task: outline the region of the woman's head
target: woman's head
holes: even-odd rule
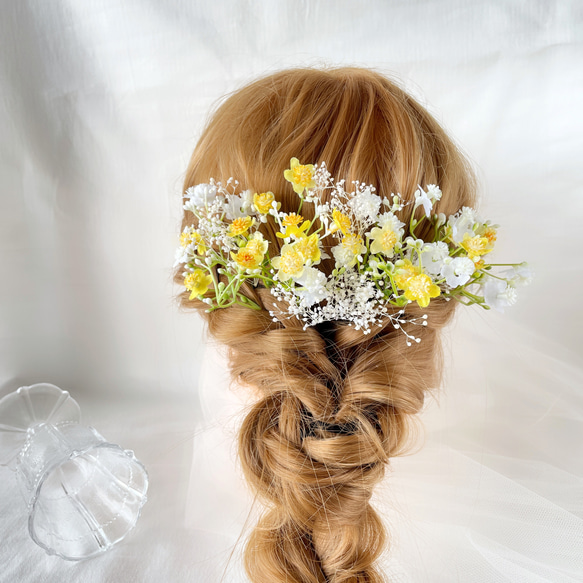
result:
[[[368,502],[389,458],[402,452],[410,440],[410,419],[422,406],[425,392],[439,383],[439,330],[451,317],[455,304],[438,298],[422,311],[429,314],[429,324],[414,331],[422,342],[407,348],[402,333],[387,322],[368,336],[341,322],[329,322],[304,330],[298,320],[273,321],[268,312],[272,299],[269,290],[246,288],[247,292],[264,310],[236,306],[207,313],[202,310],[211,334],[229,347],[232,376],[256,388],[260,396],[241,427],[239,450],[243,469],[252,488],[266,502],[267,510],[246,546],[246,567],[253,583],[381,582],[383,578],[374,565],[384,546],[384,527]],[[375,186],[380,197],[398,193],[410,201],[419,184],[438,184],[443,194],[434,211],[450,214],[474,202],[474,181],[465,159],[430,114],[395,84],[374,71],[357,68],[328,69],[296,69],[279,72],[255,81],[229,96],[212,116],[195,149],[186,174],[185,189],[212,177],[223,182],[234,176],[245,190],[274,192],[283,212],[297,211],[297,196],[282,174],[293,156],[310,163],[325,162],[332,175],[350,184],[354,179]],[[282,245],[271,222],[260,226],[274,257]],[[200,309],[207,306],[198,300],[189,301],[184,293],[182,304]],[[333,265],[329,259],[319,267],[329,274]],[[400,218],[408,225],[411,204]],[[415,316],[416,309],[411,305],[406,309]],[[310,218],[309,207],[301,213]],[[183,226],[193,221],[185,216]]]

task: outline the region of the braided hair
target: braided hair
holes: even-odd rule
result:
[[[401,331],[394,328],[388,319],[369,336],[343,322],[327,322],[305,329],[296,318],[273,319],[269,313],[278,304],[268,289],[245,287],[246,294],[263,308],[258,311],[236,305],[206,313],[206,304],[181,295],[183,306],[198,309],[207,322],[209,334],[228,347],[231,377],[256,389],[259,397],[244,419],[239,436],[239,456],[248,484],[265,504],[265,510],[247,543],[244,561],[252,583],[380,583],[386,580],[375,565],[386,544],[386,529],[369,502],[375,484],[381,480],[390,458],[403,453],[412,442],[414,417],[421,410],[427,391],[439,385],[441,358],[438,332],[452,317],[456,303],[437,298],[422,312],[428,314],[428,325],[411,330],[421,341],[408,347]],[[382,196],[398,192],[410,200],[418,184],[437,183],[444,193],[435,210],[449,215],[474,202],[475,183],[468,163],[432,116],[396,84],[373,70],[350,67],[334,69],[291,69],[260,78],[231,95],[211,117],[193,153],[186,176],[185,188],[212,178],[223,181],[234,175],[245,189],[274,192],[284,211],[294,212],[298,199],[282,176],[291,156],[312,163],[325,162],[333,176],[374,184]],[[282,244],[269,222],[260,227],[275,256]],[[405,310],[412,317],[422,315],[419,307],[409,304]],[[324,260],[320,268],[329,274],[334,267],[331,260]],[[424,239],[432,233],[417,233]],[[185,216],[183,227],[192,218]],[[310,219],[308,207],[303,214]]]

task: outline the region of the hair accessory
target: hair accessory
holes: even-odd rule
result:
[[[274,192],[253,193],[250,189],[236,195],[239,182],[231,178],[224,185],[214,180],[186,189],[184,208],[196,216],[196,225],[187,226],[181,234],[175,265],[185,264],[184,283],[192,298],[199,298],[209,305],[207,311],[238,304],[259,310],[258,305],[239,291],[244,281],[256,286],[263,284],[278,299],[288,303],[287,316],[302,319],[305,328],[326,321],[341,320],[369,334],[372,326],[389,317],[396,329],[406,321],[426,325],[426,318],[407,318],[403,308],[412,301],[424,308],[437,296],[500,311],[517,301],[516,287],[530,282],[532,275],[526,263],[514,264],[485,263],[495,243],[498,226],[482,220],[473,208],[464,207],[453,216],[431,213],[442,194],[438,186],[431,184],[416,189],[413,201],[405,202],[400,194],[380,198],[373,186],[354,181],[354,192],[345,191],[344,180],[335,182],[324,163],[302,165],[297,158],[292,158],[284,176],[298,196],[298,211],[291,213],[282,212]],[[259,230],[260,225],[275,220],[283,245],[279,255],[270,257],[269,243]],[[419,220],[411,217],[408,227],[409,235],[403,239],[405,226],[397,214],[408,204],[423,208],[424,214]],[[317,267],[323,259],[330,258],[323,249],[324,239],[331,248],[336,267],[329,277]],[[431,240],[425,241],[414,234],[425,221],[431,223]],[[314,205],[314,220],[304,219],[301,213],[304,203]],[[404,331],[408,344],[419,339]],[[329,202],[324,202],[321,195],[329,190]],[[217,281],[215,269],[226,281]],[[495,275],[494,268],[507,268]],[[391,305],[402,309],[388,311]]]

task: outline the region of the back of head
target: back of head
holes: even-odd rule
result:
[[[368,336],[342,322],[327,322],[305,329],[293,318],[274,322],[268,311],[274,300],[268,290],[247,287],[247,294],[265,309],[258,311],[236,305],[206,313],[206,305],[183,294],[182,305],[199,309],[207,321],[210,333],[229,347],[233,378],[256,388],[260,397],[247,416],[240,431],[239,453],[247,481],[266,504],[266,511],[247,543],[245,558],[247,571],[253,583],[375,583],[385,580],[374,564],[384,548],[385,530],[369,501],[374,486],[382,477],[389,458],[403,452],[410,441],[412,416],[422,408],[425,392],[439,384],[440,357],[438,332],[450,319],[456,304],[437,298],[426,309],[429,325],[414,330],[422,342],[407,347],[400,332],[387,322]],[[474,180],[466,161],[432,116],[403,90],[383,76],[368,69],[344,68],[327,70],[297,69],[282,71],[253,82],[231,95],[215,112],[195,148],[186,174],[185,189],[212,177],[223,182],[234,176],[244,188],[257,192],[274,191],[285,212],[297,211],[297,197],[282,174],[292,157],[313,163],[325,162],[332,176],[374,185],[381,196],[399,192],[408,201],[420,184],[438,184],[443,194],[435,210],[449,215],[474,202]],[[260,229],[276,253],[283,245],[269,222]],[[319,267],[328,274],[335,266],[328,260]],[[407,225],[412,205],[404,208],[402,219]],[[418,309],[410,303],[406,310],[414,315]],[[192,221],[185,214],[183,226]]]

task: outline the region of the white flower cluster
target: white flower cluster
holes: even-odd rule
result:
[[[296,213],[280,211],[280,204],[273,193],[254,193],[249,189],[237,195],[238,182],[230,178],[226,186],[213,180],[186,190],[184,209],[195,214],[196,223],[183,231],[176,259],[176,264],[185,264],[185,285],[192,295],[207,303],[210,310],[239,304],[258,309],[240,290],[244,282],[269,288],[274,296],[287,304],[287,317],[298,317],[304,324],[304,328],[328,321],[344,321],[367,334],[388,318],[397,329],[405,320],[403,307],[414,300],[423,308],[438,296],[484,307],[502,310],[516,301],[516,286],[528,284],[532,276],[526,264],[506,264],[510,269],[495,275],[493,269],[501,264],[487,264],[484,258],[492,251],[498,226],[483,221],[472,208],[465,207],[450,217],[432,211],[443,195],[437,185],[419,186],[409,202],[399,194],[380,197],[373,186],[354,181],[354,191],[346,192],[344,181],[335,182],[325,165],[302,165],[293,157],[284,175],[298,195],[299,205]],[[270,257],[270,244],[257,229],[270,220],[274,221],[283,244],[278,256]],[[330,257],[324,250],[326,245],[331,252],[336,266],[329,276],[318,267],[322,260]],[[430,225],[431,241],[424,241],[414,233],[424,221]],[[303,204],[313,204],[315,217],[308,221],[301,216]],[[409,204],[413,206],[407,226],[397,215]],[[418,206],[424,208],[420,219],[415,217]],[[405,331],[409,343],[417,339]],[[427,324],[424,317],[414,323]],[[275,319],[286,315],[272,313]],[[207,295],[212,287],[215,294]]]

